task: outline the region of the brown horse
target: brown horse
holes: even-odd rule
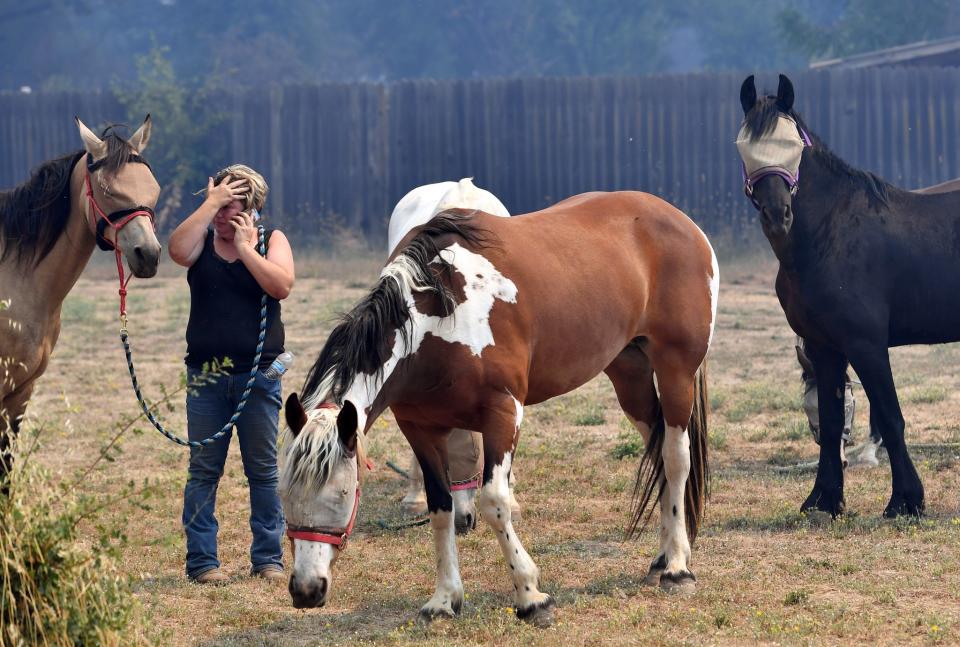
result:
[[[0,296],[7,304],[0,327],[0,347],[3,358],[3,381],[0,385],[0,481],[11,466],[10,432],[15,435],[36,381],[45,370],[59,334],[62,303],[84,269],[96,245],[122,253],[133,275],[149,278],[156,273],[161,248],[152,225],[152,214],[160,189],[148,165],[140,157],[150,138],[151,124],[149,115],[141,126],[126,142],[108,128],[101,139],[77,118],[77,124],[85,149],[42,164],[25,183],[0,195]]]
[[[610,377],[623,410],[645,438],[646,450],[635,488],[631,532],[639,528],[654,500],[661,501],[660,551],[650,567],[649,580],[668,590],[693,588],[689,540],[696,537],[707,491],[705,360],[716,316],[719,275],[715,257],[706,236],[681,212],[655,196],[634,192],[577,195],[541,212],[508,219],[459,209],[443,213],[408,234],[370,293],[335,327],[306,380],[302,401],[293,393],[285,404],[289,433],[284,443],[280,489],[295,555],[289,587],[295,607],[322,606],[330,589],[331,569],[352,526],[359,503],[358,459],[362,438],[376,418],[389,406],[422,466],[438,562],[436,592],[420,612],[425,618],[459,613],[463,598],[451,510],[445,438],[453,427],[481,432],[485,459],[479,513],[493,528],[511,572],[517,616],[541,625],[551,622],[553,598],[538,589],[539,571],[519,540],[511,521],[508,480],[525,407],[573,390],[603,371]]]

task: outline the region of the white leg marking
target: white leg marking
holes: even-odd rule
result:
[[[874,442],[873,438],[868,436],[867,440],[863,444],[862,449],[857,460],[858,463],[869,467],[875,467],[879,465],[879,461],[877,455],[878,450],[881,446],[881,442]]]
[[[686,429],[667,425],[663,449],[664,470],[667,483],[667,487],[661,500],[662,544],[662,549],[666,558],[666,574],[676,574],[688,570],[688,561],[690,557],[690,546],[686,531],[684,501],[685,489],[690,467],[689,436]]]
[[[410,464],[409,477],[407,483],[407,491],[401,503],[407,513],[413,515],[418,516],[427,512],[427,506],[424,488],[423,475],[415,454],[411,453],[412,460]]]
[[[430,516],[437,560],[437,576],[435,593],[421,609],[421,615],[432,617],[444,615],[452,617],[459,613],[463,600],[463,586],[459,568],[452,512],[439,511]]]
[[[492,479],[483,487],[480,497],[480,505],[481,513],[493,529],[509,567],[514,589],[514,602],[518,610],[524,610],[549,599],[548,595],[538,590],[539,570],[522,545],[513,528],[509,503],[510,499],[509,474],[511,463],[511,453],[506,453],[502,463],[494,467]]]

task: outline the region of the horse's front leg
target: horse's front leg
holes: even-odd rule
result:
[[[820,429],[820,452],[817,475],[812,491],[801,507],[802,511],[815,509],[827,512],[835,517],[843,513],[845,509],[843,467],[841,450],[844,421],[844,406],[846,358],[843,354],[814,342],[808,341],[806,350],[816,372]]]
[[[464,593],[459,568],[455,536],[453,504],[448,475],[447,442],[448,429],[429,428],[406,421],[397,421],[414,452],[422,471],[437,560],[437,575],[435,593],[420,611],[420,617],[427,621],[440,617],[453,617],[459,614],[463,603]]]
[[[485,462],[482,489],[480,495],[480,513],[493,529],[509,567],[514,591],[514,602],[517,617],[539,626],[549,626],[553,620],[552,609],[554,602],[550,595],[539,591],[539,570],[524,548],[512,525],[510,476],[513,455],[515,451],[523,412],[522,403],[511,397],[500,399],[498,405],[488,410],[482,427]]]
[[[35,382],[35,378],[30,378],[4,397],[0,406],[0,496],[7,496],[9,492],[9,484],[7,477],[13,468],[13,458],[14,444],[20,429],[21,422]]]
[[[871,434],[879,432],[886,447],[892,470],[892,494],[884,513],[884,517],[895,517],[900,515],[919,516],[924,512],[924,488],[907,449],[904,436],[905,426],[889,361],[889,352],[885,343],[870,343],[859,339],[849,350],[851,363],[861,380],[871,406]]]

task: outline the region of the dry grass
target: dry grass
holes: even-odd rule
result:
[[[325,609],[303,612],[292,609],[285,589],[248,578],[247,493],[235,444],[220,489],[221,560],[234,582],[214,590],[188,584],[183,574],[184,543],[179,522],[187,454],[152,431],[126,439],[124,455],[89,478],[83,487],[100,491],[118,490],[130,479],[151,475],[162,492],[149,513],[118,507],[131,539],[122,563],[168,644],[268,645],[399,644],[898,644],[960,641],[960,471],[953,451],[914,454],[927,490],[929,516],[922,523],[886,522],[879,517],[889,495],[889,468],[849,470],[847,478],[848,517],[835,524],[797,514],[813,476],[776,472],[773,465],[814,458],[817,450],[805,432],[792,336],[773,294],[773,265],[763,258],[725,264],[719,322],[711,359],[713,495],[692,563],[701,587],[693,598],[676,598],[640,586],[657,541],[651,530],[632,542],[622,542],[636,458],[615,459],[614,449],[630,440],[608,381],[601,377],[568,396],[527,410],[517,462],[517,495],[525,512],[518,532],[542,570],[543,587],[560,602],[556,626],[541,632],[516,621],[510,611],[510,584],[494,538],[485,525],[458,542],[468,600],[461,618],[424,627],[409,624],[432,591],[434,573],[429,528],[383,531],[374,521],[399,519],[400,477],[384,466],[387,459],[406,464],[407,450],[391,418],[381,419],[372,431],[371,454],[378,467],[365,490],[356,539],[338,565],[332,598]],[[116,331],[116,287],[104,259],[98,259],[67,300],[60,344],[30,406],[34,417],[58,421],[66,431],[47,447],[41,459],[51,470],[66,474],[91,460],[118,412],[136,412]],[[376,275],[377,261],[321,258],[300,262],[301,278],[284,309],[289,345],[298,358],[284,390],[296,389],[327,334],[331,313],[352,303]],[[158,383],[174,384],[182,366],[187,305],[183,273],[166,265],[157,280],[131,284],[131,333],[142,382],[154,393]],[[957,362],[960,345],[899,349],[892,352],[912,444],[960,440]],[[864,436],[869,404],[858,389],[857,438]],[[182,428],[183,406],[166,417]]]

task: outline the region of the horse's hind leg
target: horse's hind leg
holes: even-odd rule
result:
[[[523,414],[522,404],[511,396],[499,396],[495,404],[485,410],[481,428],[483,436],[484,460],[483,484],[479,501],[481,514],[493,529],[509,567],[514,590],[514,601],[517,617],[538,626],[547,626],[552,623],[552,609],[554,602],[550,595],[539,591],[539,569],[525,550],[512,525],[509,478]]]
[[[423,515],[427,509],[426,497],[424,491],[424,482],[423,475],[416,454],[411,451],[411,459],[407,482],[407,491],[401,502],[406,513],[415,516]]]
[[[436,588],[432,598],[420,609],[420,617],[426,620],[444,616],[453,617],[460,612],[464,598],[455,538],[453,512],[453,501],[449,487],[446,437],[450,429],[427,428],[407,421],[397,420],[401,430],[413,449],[422,471],[437,560],[437,571]]]
[[[658,424],[662,425],[659,400],[653,378],[653,369],[649,358],[643,350],[646,342],[643,338],[637,338],[626,347],[605,370],[613,385],[620,405],[625,415],[642,436],[645,446],[649,445],[653,430]],[[667,538],[664,509],[666,497],[661,495],[660,550],[650,566],[644,582],[648,585],[655,586],[659,584],[661,575],[666,567],[665,551]],[[657,490],[665,492],[665,480],[661,475],[656,486]]]
[[[649,358],[643,350],[646,342],[643,338],[637,338],[626,347],[604,371],[610,379],[616,392],[620,406],[631,423],[638,429],[645,443],[649,442],[652,429],[656,423],[660,412],[660,406],[653,378],[653,369]]]
[[[706,494],[707,463],[706,448],[706,405],[705,378],[702,372],[703,353],[690,353],[687,343],[651,347],[650,355],[657,378],[664,427],[661,454],[666,486],[661,494],[662,552],[660,587],[669,591],[693,591],[696,579],[689,567],[691,553],[690,536],[696,536]]]

